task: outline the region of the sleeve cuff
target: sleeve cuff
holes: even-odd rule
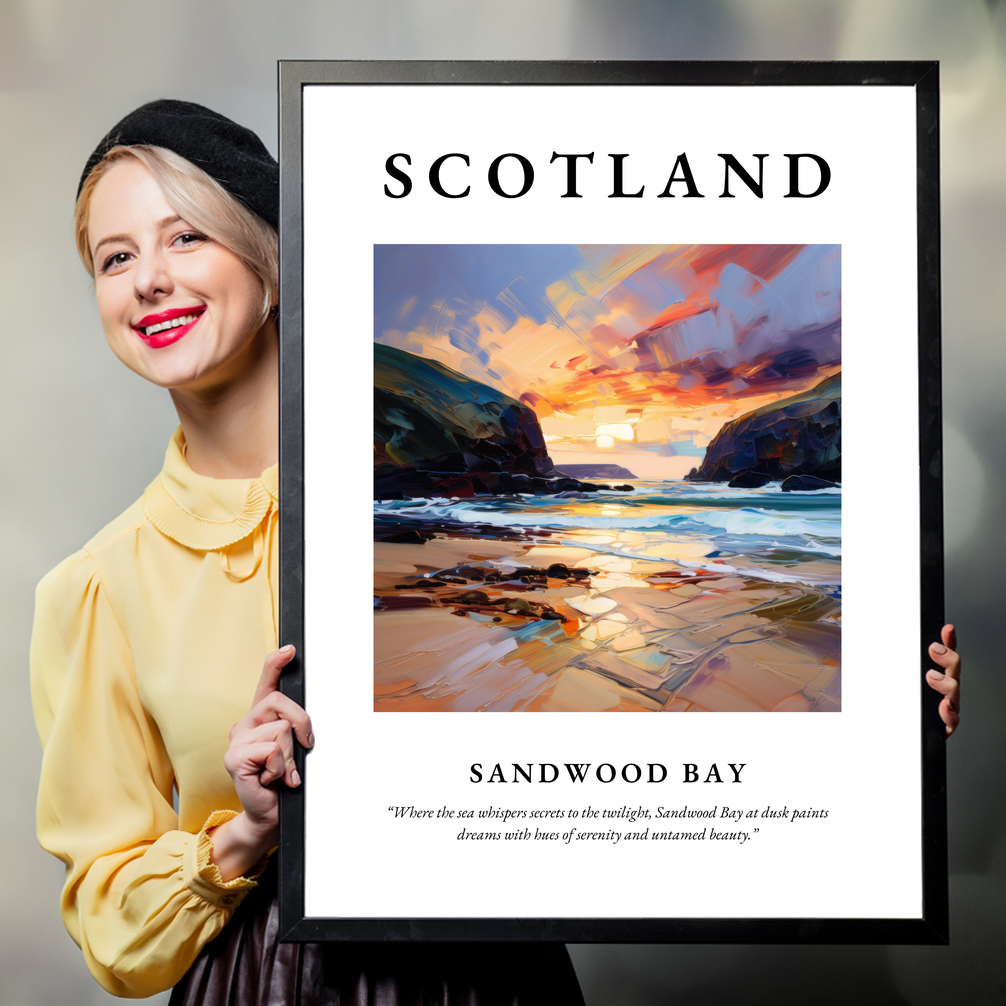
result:
[[[236,817],[239,812],[232,810],[213,811],[206,821],[198,835],[186,845],[183,857],[183,878],[188,888],[200,897],[220,908],[232,910],[238,906],[250,890],[258,886],[255,878],[261,875],[268,864],[268,856],[264,857],[248,875],[224,881],[217,866],[211,862],[212,844],[208,831]]]

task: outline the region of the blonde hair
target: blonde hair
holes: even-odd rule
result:
[[[166,148],[144,145],[112,147],[92,169],[82,187],[76,203],[74,223],[76,247],[82,262],[93,279],[95,271],[88,239],[90,202],[97,184],[115,162],[129,158],[137,160],[147,168],[161,188],[170,207],[185,221],[237,255],[259,279],[263,288],[263,324],[278,299],[278,236],[275,229],[224,189],[220,184],[192,162]]]

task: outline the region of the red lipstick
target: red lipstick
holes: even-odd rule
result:
[[[161,348],[178,341],[191,330],[206,309],[204,305],[190,307],[171,309],[144,317],[132,325],[134,332],[151,348]],[[177,323],[182,319],[190,319],[182,324]]]

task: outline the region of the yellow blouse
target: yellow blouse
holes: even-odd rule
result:
[[[32,695],[36,722],[44,750],[37,814],[39,843],[67,865],[61,903],[65,926],[83,951],[89,969],[103,988],[119,996],[145,997],[173,986],[183,976],[204,944],[217,935],[255,881],[242,877],[226,883],[209,859],[211,845],[205,831],[241,810],[223,761],[230,727],[248,712],[265,655],[276,646],[278,585],[277,526],[278,468],[272,467],[255,480],[218,480],[194,474],[184,459],[184,440],[179,429],[170,442],[163,469],[138,502],[45,577],[38,586],[31,654]]]

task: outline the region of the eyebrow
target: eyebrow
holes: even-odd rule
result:
[[[98,251],[103,245],[109,243],[121,242],[132,243],[132,238],[126,234],[113,234],[102,238],[94,247],[92,251],[92,257],[96,257]],[[156,229],[160,230],[170,226],[175,223],[181,222],[183,218],[179,215],[175,214],[158,221],[155,225]]]

